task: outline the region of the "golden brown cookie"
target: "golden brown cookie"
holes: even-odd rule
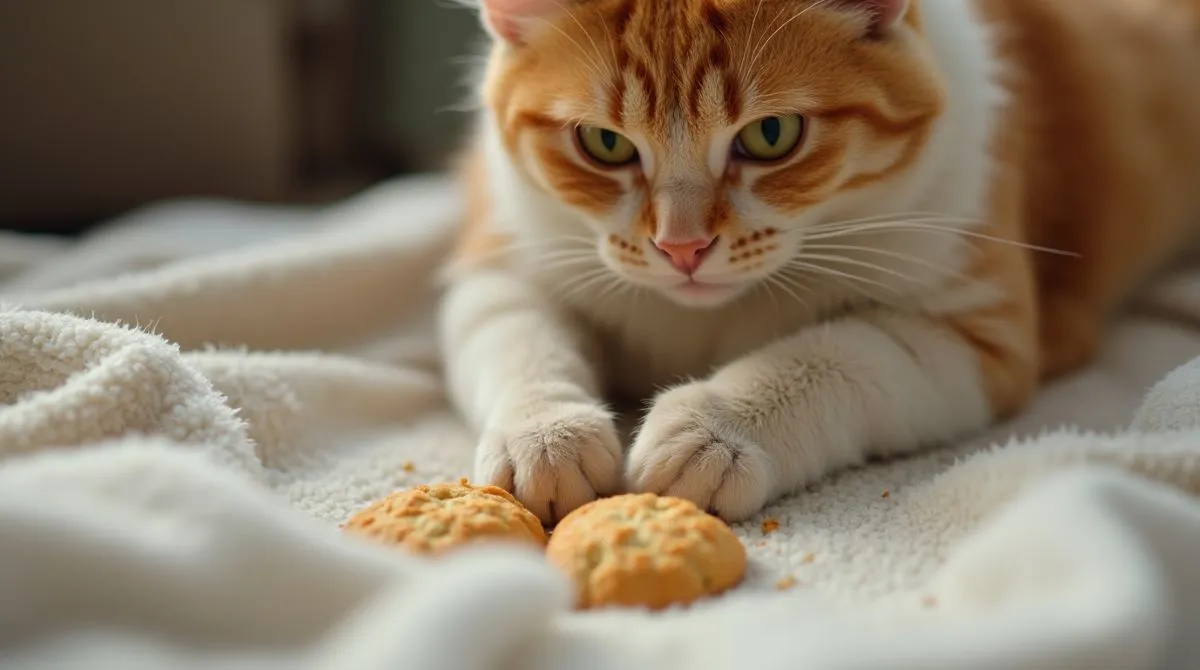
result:
[[[426,485],[398,492],[369,506],[356,514],[342,526],[345,531],[395,545],[420,554],[435,554],[476,541],[504,541],[530,543],[541,547],[546,544],[546,534],[539,520],[506,491],[495,486],[475,487],[464,479],[457,484]]]
[[[747,558],[743,545],[726,524],[685,500],[648,494],[630,494],[595,501],[581,507],[562,520],[551,537],[547,550],[548,560],[571,576],[576,588],[578,608],[593,608],[613,605],[638,606],[659,609],[675,604],[686,604],[706,596],[718,594],[738,584],[745,574]]]

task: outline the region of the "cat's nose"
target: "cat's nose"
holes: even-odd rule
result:
[[[654,241],[655,246],[668,258],[672,265],[684,273],[690,275],[697,270],[716,241],[716,237],[705,237],[678,242],[672,241]]]

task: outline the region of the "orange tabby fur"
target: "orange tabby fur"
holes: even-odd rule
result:
[[[993,418],[1019,412],[1042,380],[1073,370],[1092,358],[1109,315],[1137,286],[1192,244],[1200,203],[1200,0],[975,0],[975,7],[993,35],[999,83],[1008,96],[990,130],[993,167],[981,218],[949,284],[991,286],[1001,297],[930,313],[930,320],[964,342],[976,358]],[[708,233],[733,243],[718,250],[732,263],[753,264],[781,231],[746,220],[721,196],[727,189],[749,186],[758,199],[781,212],[800,213],[834,199],[888,188],[917,164],[947,103],[942,77],[919,46],[932,0],[913,0],[902,17],[906,49],[862,38],[863,16],[829,9],[840,0],[584,0],[521,36],[521,47],[497,43],[483,84],[484,102],[493,115],[501,145],[526,180],[572,209],[597,217],[609,216],[626,187],[619,174],[583,164],[561,140],[564,125],[575,123],[615,128],[633,125],[656,154],[692,152],[695,164],[703,164],[702,147],[676,141],[682,128],[703,129],[792,111],[798,64],[803,64],[805,114],[821,123],[806,152],[773,168],[732,163],[707,189],[692,189],[680,207]],[[455,267],[504,267],[513,236],[492,217],[493,179],[480,141],[466,158],[464,174],[469,208]],[[648,192],[628,229],[607,237],[613,257],[632,268],[646,265],[642,242],[666,224],[648,178],[635,173],[631,184]],[[870,305],[870,299],[842,297],[786,324],[796,327]],[[814,7],[799,20],[779,21],[780,16],[808,3]],[[755,94],[748,96],[743,76],[750,67],[757,73]],[[727,364],[734,357],[714,353],[707,366]],[[702,372],[686,365],[672,371],[680,376]]]
[[[1200,203],[1200,76],[1200,3],[1195,0],[986,0],[981,3],[989,18],[1001,26],[999,48],[1016,70],[1009,85],[1016,94],[1010,124],[1021,133],[1021,148],[1014,162],[1023,182],[1020,204],[1023,233],[1031,243],[1078,253],[1078,259],[1035,253],[1043,369],[1049,376],[1067,372],[1089,360],[1098,345],[1106,317],[1147,275],[1192,241]]]

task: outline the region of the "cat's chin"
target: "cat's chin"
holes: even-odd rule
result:
[[[672,286],[659,288],[660,292],[674,302],[683,306],[701,309],[719,307],[735,299],[745,292],[750,284],[745,282],[731,283],[717,283],[689,281]]]

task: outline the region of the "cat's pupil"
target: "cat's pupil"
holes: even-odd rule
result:
[[[761,121],[761,130],[763,137],[769,145],[773,146],[777,144],[782,134],[782,125],[780,119],[776,117],[770,117]]]
[[[618,136],[615,132],[605,129],[601,130],[600,137],[602,143],[609,152],[614,151],[618,142]]]

